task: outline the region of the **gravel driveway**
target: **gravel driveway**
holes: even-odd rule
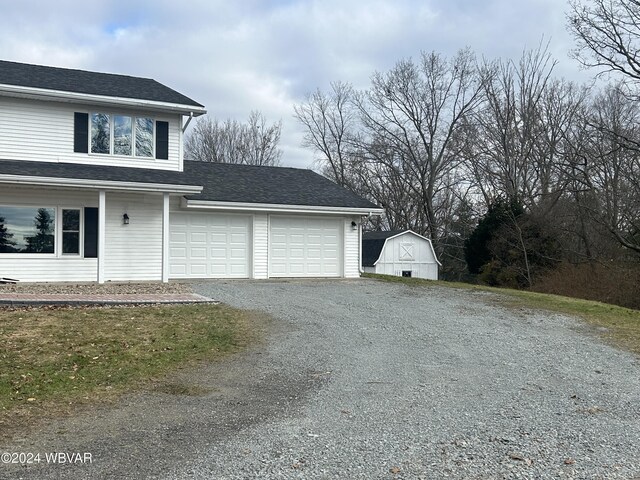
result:
[[[234,306],[265,311],[274,317],[266,344],[218,364],[182,374],[182,380],[210,388],[209,394],[193,397],[150,392],[128,396],[115,408],[106,408],[54,424],[29,437],[20,439],[8,450],[61,450],[93,453],[92,465],[30,467],[17,470],[0,466],[0,472],[30,478],[174,478],[223,479],[270,478],[428,479],[441,478],[640,478],[640,362],[636,356],[607,347],[577,321],[551,314],[503,309],[491,294],[432,287],[412,287],[369,280],[338,281],[240,282],[213,282],[194,285],[196,291]]]

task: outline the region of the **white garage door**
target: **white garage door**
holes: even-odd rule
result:
[[[250,270],[249,266],[250,254],[250,216],[201,213],[170,213],[170,278],[248,278]]]
[[[342,276],[341,227],[341,220],[327,218],[271,216],[270,223],[269,262],[269,276],[274,277],[337,277]]]

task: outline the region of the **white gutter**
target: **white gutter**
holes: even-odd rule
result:
[[[120,105],[128,107],[159,111],[180,113],[186,115],[200,116],[207,112],[205,108],[189,105],[121,97],[115,97],[64,91],[12,85],[0,84],[0,94],[14,97],[63,102],[70,102],[83,104],[102,105]]]
[[[2,174],[0,177],[0,183],[32,185],[61,187],[87,188],[117,190],[129,190],[151,192],[160,192],[186,194],[196,194],[202,191],[202,186],[153,183],[133,182],[121,182],[117,181],[77,179],[72,178],[40,177],[17,175],[10,175]]]
[[[360,208],[350,207],[335,207],[317,206],[274,204],[239,202],[225,202],[181,199],[181,207],[189,209],[224,210],[229,211],[249,211],[291,213],[311,213],[333,215],[379,215],[383,213],[383,209]]]

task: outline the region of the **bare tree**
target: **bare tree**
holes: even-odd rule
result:
[[[582,207],[590,213],[591,217],[604,226],[622,246],[640,254],[640,151],[637,147],[640,142],[640,109],[635,101],[627,97],[619,86],[609,86],[600,94],[594,100],[585,122],[588,128],[588,135],[583,139],[581,144],[574,143],[574,154],[571,158],[571,168],[581,190],[588,198]]]
[[[545,49],[539,49],[525,52],[518,63],[511,61],[498,61],[485,64],[482,70],[485,102],[469,121],[473,123],[475,131],[473,136],[468,135],[466,141],[471,144],[465,151],[467,158],[467,167],[471,172],[487,206],[492,204],[499,196],[511,201],[521,202],[531,206],[544,189],[549,189],[550,176],[549,165],[553,156],[553,146],[544,142],[546,124],[543,117],[545,100],[551,100],[549,93],[555,63]]]
[[[349,186],[349,164],[353,154],[351,140],[355,134],[356,122],[352,104],[353,90],[349,84],[338,82],[333,82],[329,93],[325,93],[319,90],[309,95],[304,103],[294,106],[295,118],[299,120],[305,129],[304,145],[314,150],[321,155],[318,161],[326,166],[325,174],[341,186]]]
[[[473,54],[468,50],[463,50],[450,60],[436,53],[422,53],[418,64],[409,59],[398,62],[394,68],[386,74],[376,73],[373,77],[371,89],[358,95],[355,100],[365,134],[364,139],[376,138],[385,148],[369,148],[368,153],[373,161],[384,164],[388,169],[404,179],[404,188],[411,194],[418,206],[417,217],[413,223],[419,233],[427,233],[436,243],[443,232],[445,207],[438,201],[451,185],[448,180],[461,161],[456,139],[463,118],[473,110],[480,100],[481,88]]]
[[[227,119],[224,123],[206,116],[198,120],[192,131],[187,137],[185,143],[185,155],[186,159],[207,162],[245,164],[262,166],[279,165],[282,153],[278,146],[281,134],[281,122],[274,123],[269,126],[261,112],[252,111],[246,123],[241,123],[235,120]]]
[[[592,67],[601,68],[603,72],[618,72],[636,83],[640,78],[640,1],[636,0],[570,0],[570,12],[567,14],[568,28],[575,38],[577,46],[573,53],[574,57],[586,67]]]

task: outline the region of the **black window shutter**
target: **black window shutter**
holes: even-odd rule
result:
[[[76,112],[74,114],[74,152],[83,153],[88,153],[88,113]]]
[[[160,121],[156,121],[156,159],[168,159],[168,140],[169,126],[168,122]]]
[[[85,207],[84,212],[84,258],[97,258],[98,248],[98,208],[90,207]]]

